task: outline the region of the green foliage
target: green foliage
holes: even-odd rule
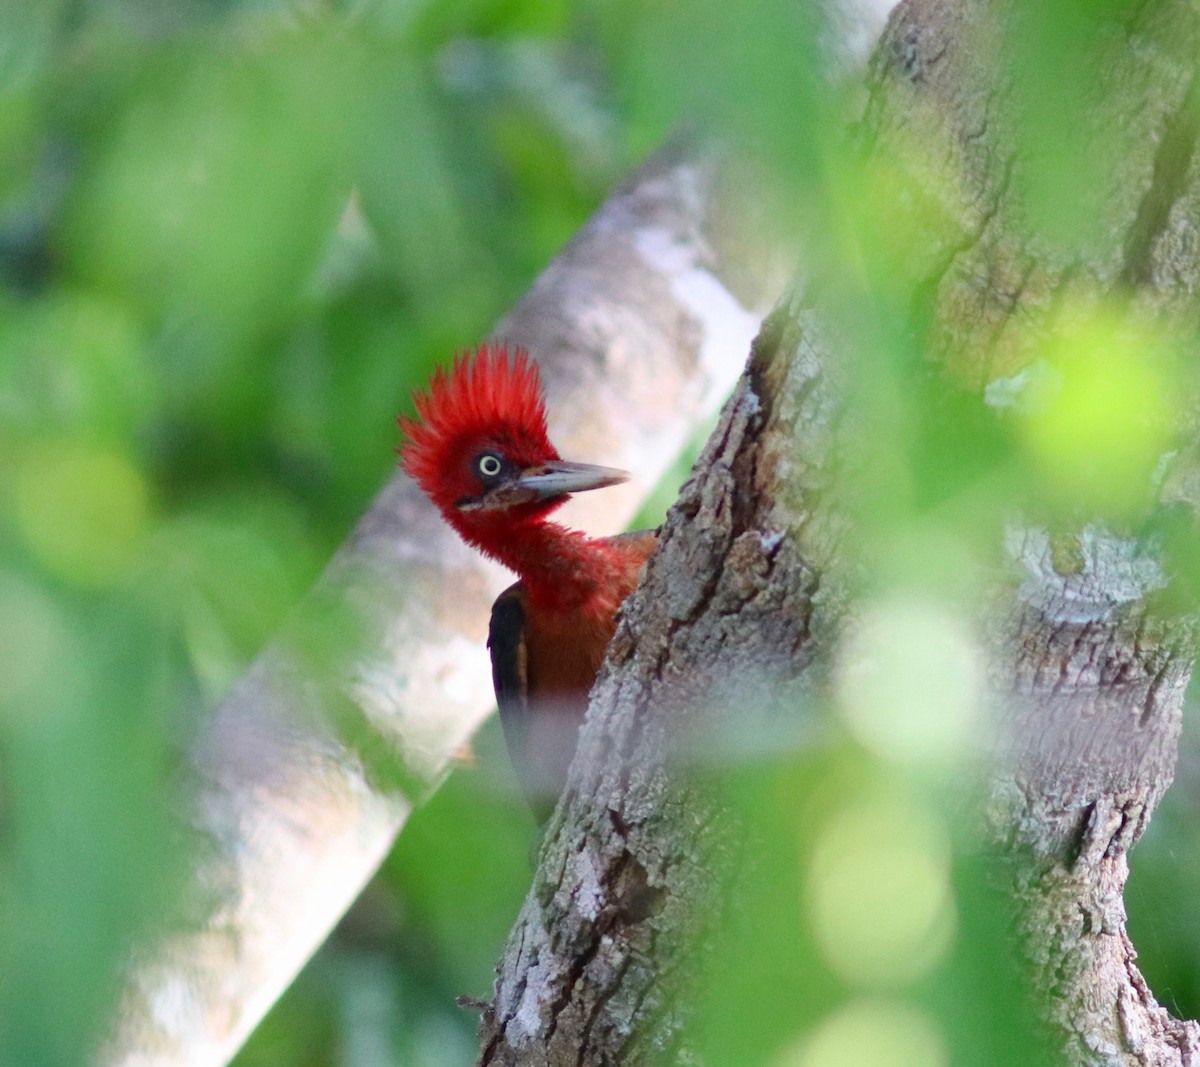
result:
[[[394,464],[395,417],[435,363],[481,336],[633,162],[681,123],[728,141],[752,166],[773,232],[807,232],[823,294],[855,339],[851,405],[859,426],[850,497],[863,559],[864,623],[840,655],[824,714],[838,724],[812,748],[741,769],[726,786],[761,845],[738,890],[748,902],[727,932],[703,1037],[716,1064],[882,1062],[998,1064],[1035,1062],[1021,980],[969,823],[947,813],[970,807],[971,748],[981,685],[972,615],[1011,511],[1138,522],[1157,455],[1169,446],[1184,362],[1168,341],[1116,308],[1062,306],[1038,376],[1018,366],[1005,381],[1015,397],[981,409],[974,383],[948,384],[928,359],[937,342],[929,292],[910,292],[964,236],[938,196],[919,142],[907,157],[867,163],[845,148],[846,96],[827,80],[822,6],[770,0],[751,11],[726,2],[494,0],[299,4],[272,0],[106,0],[75,4],[6,3],[0,54],[0,616],[0,1064],[76,1067],[111,1017],[130,946],[205,906],[180,894],[189,843],[177,823],[181,755],[199,723],[307,589]],[[476,743],[479,767],[462,767],[412,822],[371,888],[241,1053],[241,1067],[466,1062],[476,1021],[453,998],[483,995],[528,881],[533,827],[511,785],[491,780],[505,759],[493,724]],[[1013,116],[1034,162],[1016,175],[1031,225],[1062,250],[1092,239],[1091,174],[1113,145],[1085,124],[1088,63],[1114,41],[1095,37],[1089,3],[1028,6],[1002,58],[1021,73]],[[1174,936],[1194,890],[1195,820],[1167,812],[1134,857],[1134,922],[1143,961],[1190,1015],[1199,1012],[1195,935]],[[898,804],[926,831],[888,848],[857,849]],[[908,939],[888,944],[853,909],[906,913]],[[1191,526],[1170,540],[1183,570],[1195,570]],[[850,661],[862,649],[891,649],[864,675]]]
[[[821,752],[747,768],[729,783],[731,804],[752,833],[735,884],[731,917],[720,934],[701,1025],[706,1062],[721,1065],[772,1063],[816,1067],[882,1062],[915,1067],[1049,1063],[1014,949],[993,861],[976,843],[969,781],[919,781],[901,775],[846,738],[834,736]]]
[[[1194,727],[1196,707],[1194,683],[1190,689],[1188,711],[1193,721],[1185,723],[1176,780],[1164,798],[1134,856],[1126,892],[1130,935],[1139,953],[1138,963],[1158,1000],[1177,1018],[1195,1018],[1200,1012],[1200,971],[1195,964],[1200,955],[1200,916],[1184,902],[1191,900],[1200,881],[1200,850],[1196,846],[1196,829],[1200,812],[1200,737]]]

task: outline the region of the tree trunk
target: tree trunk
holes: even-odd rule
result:
[[[884,295],[854,290],[831,261],[773,314],[754,345],[746,372],[664,529],[660,549],[626,608],[596,688],[564,797],[547,831],[539,868],[498,970],[494,1004],[484,1013],[481,1064],[635,1064],[689,1056],[695,976],[703,970],[705,933],[722,923],[725,875],[741,833],[687,757],[703,747],[697,737],[734,736],[746,707],[769,706],[780,729],[826,691],[841,637],[876,566],[869,536],[856,529],[888,441],[855,441],[870,412],[871,334],[855,320],[877,313],[871,301],[900,309],[893,330],[921,353],[905,389],[937,377],[931,395],[964,397],[976,426],[1008,432],[1039,401],[1034,387],[1067,344],[1083,346],[1085,372],[1106,374],[1103,352],[1077,339],[1095,317],[1139,358],[1138,337],[1184,347],[1196,328],[1200,274],[1200,170],[1195,161],[1200,14],[1185,1],[1079,8],[1069,37],[1048,41],[1063,72],[1054,101],[1068,117],[1047,118],[1046,87],[1020,65],[1045,29],[1033,8],[962,0],[908,0],[894,13],[874,60],[865,115],[854,137],[859,163],[888,194],[879,221],[901,283]],[[1007,489],[989,532],[1005,567],[993,575],[985,621],[996,728],[989,823],[1008,856],[1009,887],[1040,1002],[1069,1063],[1186,1065],[1200,1053],[1200,1027],[1173,1018],[1154,1001],[1134,962],[1122,897],[1128,855],[1173,776],[1183,694],[1196,652],[1190,604],[1163,600],[1171,576],[1152,525],[1166,504],[1192,511],[1195,495],[1194,395],[1186,398],[1138,506],[1105,507],[1106,470],[1083,495]],[[1046,211],[1046,165],[1029,130],[1039,124],[1079,143],[1074,200]],[[941,409],[913,399],[917,420],[937,421]]]

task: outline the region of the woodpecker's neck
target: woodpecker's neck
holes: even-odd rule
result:
[[[532,607],[552,610],[589,609],[611,613],[627,593],[625,578],[626,565],[623,557],[606,539],[594,539],[556,523],[537,518],[508,524],[495,531],[475,528],[461,531],[467,541],[517,574],[524,585]]]

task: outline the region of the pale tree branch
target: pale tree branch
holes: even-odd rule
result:
[[[407,478],[398,473],[384,487],[284,633],[264,651],[204,726],[193,759],[195,793],[191,818],[206,841],[190,879],[207,918],[139,953],[103,1061],[133,1067],[212,1067],[227,1062],[376,869],[411,809],[442,777],[452,756],[494,704],[484,642],[489,601],[506,578],[464,549]],[[568,519],[599,533],[619,528],[733,382],[773,282],[762,258],[737,242],[738,227],[710,160],[681,152],[663,152],[617,190],[497,327],[493,336],[529,347],[542,367],[550,403],[552,437],[564,455],[629,468],[634,480],[597,501],[581,500]]]

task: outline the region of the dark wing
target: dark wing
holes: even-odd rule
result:
[[[529,705],[525,608],[525,590],[518,582],[501,594],[493,605],[489,629],[488,646],[491,655],[493,682],[507,748],[516,773],[524,788],[529,789],[529,735],[532,723]]]

